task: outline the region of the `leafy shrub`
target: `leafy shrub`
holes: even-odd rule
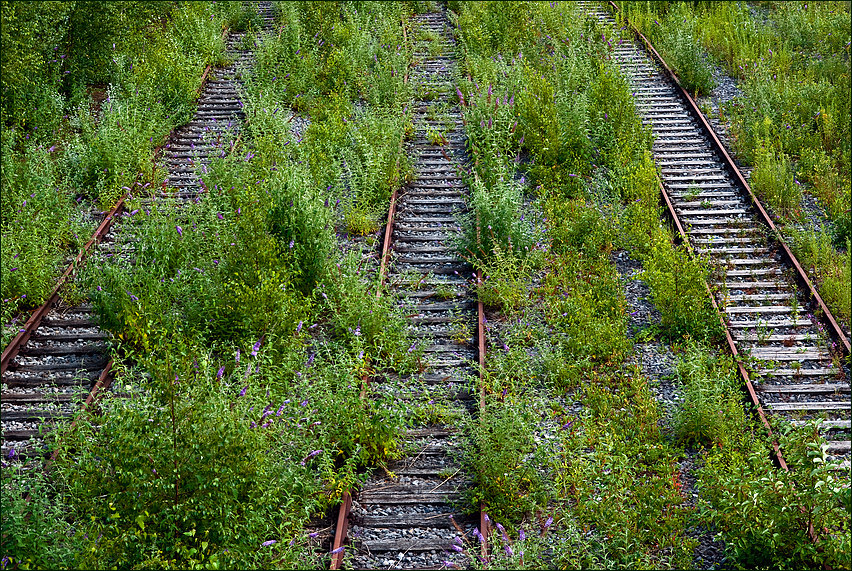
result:
[[[732,445],[731,438],[739,432],[746,422],[742,401],[741,383],[732,360],[725,356],[713,357],[710,347],[694,341],[687,344],[685,352],[680,358],[677,368],[677,377],[684,386],[684,400],[675,412],[672,424],[675,435],[679,442],[709,447],[716,446],[723,448]]]
[[[646,262],[644,277],[650,288],[654,304],[662,314],[661,333],[673,340],[687,336],[697,339],[707,339],[716,337],[720,332],[719,320],[712,307],[706,287],[708,273],[700,261],[693,258],[685,247],[672,245],[666,240],[655,244]]]
[[[34,307],[42,303],[53,288],[61,259],[61,250],[73,243],[71,220],[66,215],[71,201],[59,186],[63,171],[61,161],[57,160],[55,148],[48,149],[34,144],[26,145],[23,151],[15,150],[15,143],[18,135],[15,130],[4,130],[2,144],[2,169],[0,203],[0,252],[2,259],[0,278],[2,285],[2,321],[6,326],[19,308]],[[7,336],[4,329],[4,343]]]
[[[496,259],[498,250],[504,259],[511,258],[519,261],[530,255],[536,244],[534,227],[531,220],[523,215],[521,189],[514,181],[499,180],[490,190],[477,177],[472,183],[471,197],[470,201],[471,211],[463,217],[462,228],[463,232],[456,247],[477,268],[486,268],[491,261]]]
[[[690,93],[701,95],[710,94],[715,87],[715,81],[712,76],[711,64],[707,60],[707,56],[699,43],[693,35],[682,27],[678,26],[672,30],[663,42],[664,56],[668,63],[675,69],[683,87]]]
[[[852,304],[852,287],[850,283],[852,276],[850,257],[850,243],[847,238],[844,251],[835,251],[830,238],[827,234],[810,230],[798,230],[791,228],[787,231],[794,253],[805,269],[815,277],[816,285],[821,296],[832,312],[848,324],[852,321],[850,314],[850,304]]]
[[[269,213],[269,230],[276,239],[281,256],[295,274],[294,283],[303,294],[309,294],[326,273],[335,244],[332,226],[331,211],[318,194],[310,191],[311,182],[302,168],[277,171],[270,179],[270,188],[273,205]]]
[[[560,422],[571,421],[558,432],[562,445],[561,453],[554,459],[559,493],[570,500],[570,516],[578,525],[601,538],[603,546],[598,547],[598,557],[604,556],[621,566],[662,568],[690,566],[697,541],[686,535],[686,526],[690,513],[682,494],[678,465],[679,451],[664,440],[660,432],[658,404],[648,389],[647,381],[639,375],[626,372],[612,376],[598,375],[591,377],[582,389],[583,415],[566,414]]]
[[[566,370],[562,371],[563,381],[575,382],[580,374],[599,365],[614,364],[621,361],[630,347],[630,341],[626,338],[627,324],[624,295],[616,270],[607,257],[587,258],[581,254],[571,254],[552,261],[543,288],[545,311],[548,323],[560,334],[561,359],[565,361]]]
[[[462,460],[467,472],[473,480],[473,487],[468,494],[468,500],[471,506],[478,506],[483,501],[488,513],[501,520],[518,521],[526,514],[542,504],[544,490],[542,479],[536,468],[545,452],[544,448],[534,446],[531,435],[534,420],[530,410],[523,402],[510,399],[502,402],[492,399],[477,419],[469,422],[476,423],[466,428],[466,450]]]
[[[750,182],[755,191],[777,212],[785,216],[799,212],[802,195],[801,187],[794,179],[794,170],[791,162],[782,150],[777,149],[771,146],[761,146],[756,152],[755,168],[751,175]]]
[[[729,557],[737,566],[791,569],[826,567],[849,568],[850,529],[848,513],[851,505],[849,489],[833,470],[838,462],[829,462],[826,456],[824,439],[819,434],[820,420],[796,430],[786,426],[779,442],[790,471],[782,471],[775,467],[767,453],[769,444],[744,432],[741,443],[730,447],[713,449],[707,456],[698,484],[702,497],[702,515],[718,529],[725,540]],[[813,530],[816,541],[809,538],[809,530]]]

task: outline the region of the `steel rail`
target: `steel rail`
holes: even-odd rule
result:
[[[335,528],[335,533],[331,551],[332,557],[329,568],[333,570],[340,569],[343,559],[343,552],[344,542],[348,534],[349,520],[352,504],[351,489],[347,489],[343,492],[341,504],[339,508]],[[398,186],[395,185],[390,201],[381,255],[376,296],[381,297],[385,281],[390,253],[390,245],[398,197]],[[400,138],[396,164],[397,168],[405,136],[404,131]],[[361,395],[361,399],[365,398],[367,385],[370,380],[365,378]],[[407,33],[404,21],[402,26],[404,41],[407,45]],[[408,74],[407,70],[402,82],[408,83]]]
[[[720,325],[725,333],[727,345],[735,360],[739,372],[744,381],[746,389],[752,404],[756,407],[756,411],[761,422],[767,430],[772,439],[772,443],[775,454],[781,468],[788,472],[788,468],[765,412],[755,390],[749,374],[742,362],[735,342],[725,320],[725,316],[718,304],[708,283],[704,280],[704,285],[719,320]],[[668,214],[676,226],[681,242],[685,244],[691,255],[695,256],[694,250],[675,210],[672,201],[661,180],[658,179],[661,194],[665,202]]]
[[[647,38],[633,25],[615,2],[610,0],[609,4],[620,14],[635,36],[641,40],[652,59],[662,68],[664,77],[676,86],[676,91],[688,104],[686,109],[710,140],[711,147],[720,159],[723,167],[747,194],[748,198],[760,213],[759,217],[769,228],[775,241],[780,247],[783,261],[795,268],[796,280],[800,286],[804,285],[803,293],[810,294],[806,298],[818,307],[817,315],[821,314],[823,322],[828,322],[830,336],[840,343],[840,353],[849,354],[849,341],[785,241],[766,210],[749,185],[693,98],[683,86],[676,74],[669,66]],[[737,364],[737,368],[749,398],[755,407],[758,417],[770,435],[776,460],[783,470],[790,471],[751,379],[750,374],[744,365],[738,349],[727,323],[726,316],[718,304],[709,285],[705,282],[705,286],[725,335],[728,347]],[[664,185],[658,177],[661,194],[665,202],[668,213],[675,225],[679,236],[694,257],[696,254]],[[809,535],[815,540],[815,534],[809,529]]]
[[[746,192],[759,212],[763,222],[769,227],[776,242],[781,246],[785,258],[796,269],[796,278],[819,308],[823,317],[830,326],[829,332],[845,350],[846,355],[850,355],[850,341],[819,294],[802,266],[791,250],[766,210],[729,154],[693,98],[683,86],[677,75],[648,40],[632,23],[613,0],[609,0],[609,4],[620,14],[636,36],[641,39],[647,49],[675,85],[680,95],[687,101],[690,111],[710,137],[711,144],[723,159],[724,165]]]
[[[343,493],[335,525],[335,532],[331,551],[332,557],[330,562],[329,569],[336,570],[341,568],[343,560],[343,552],[348,532],[352,503],[351,489],[347,489]],[[385,225],[380,262],[376,296],[381,298],[385,285],[390,258],[390,251],[397,205],[400,198],[399,186],[395,185],[389,204],[387,220]],[[484,329],[485,318],[483,302],[477,300],[478,363],[480,383],[480,397],[479,402],[480,412],[485,408],[485,394],[483,380],[485,368],[485,359],[486,353]],[[489,526],[484,504],[480,504],[479,525],[479,530],[484,540],[481,544],[481,557],[488,558],[488,536]],[[403,132],[400,142],[400,149],[397,159],[397,166],[405,136]],[[366,389],[369,379],[365,379],[364,388],[361,394],[361,398],[365,397]],[[482,282],[482,274],[478,270],[476,278],[478,284]],[[403,26],[404,42],[408,41],[405,24]],[[408,83],[409,72],[407,68],[403,83]],[[447,160],[450,159],[442,149],[442,153]]]
[[[123,211],[126,196],[122,196],[101,222],[89,240],[79,252],[60,277],[47,300],[36,309],[25,323],[22,329],[3,351],[0,361],[0,374],[5,373],[9,365],[39,326],[44,318],[53,306],[59,299],[60,290],[65,285],[85,259],[93,246],[101,242],[108,232],[115,220]]]
[[[22,329],[4,349],[0,358],[0,374],[5,373],[9,365],[29,339],[34,331],[40,326],[42,320],[53,306],[59,299],[59,292],[87,256],[92,246],[100,243],[109,231],[113,223],[123,212],[127,194],[124,194],[107,213],[89,240],[61,275],[47,300],[34,311],[25,323]],[[200,97],[206,84],[213,64],[208,64],[203,71],[199,85],[196,91],[196,98]],[[156,161],[165,146],[164,144],[153,148],[152,153],[152,161]],[[226,38],[229,32],[229,27],[224,27],[222,39]],[[140,173],[133,184],[137,184],[141,177]]]

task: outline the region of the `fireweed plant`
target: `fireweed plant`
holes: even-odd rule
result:
[[[349,230],[348,207],[375,215],[381,202],[407,175],[407,162],[399,154],[408,94],[401,82],[411,57],[401,29],[410,15],[408,5],[382,2],[320,3],[312,7],[287,3],[279,9],[276,35],[249,35],[258,65],[245,84],[245,123],[240,140],[227,141],[225,154],[198,168],[207,192],[196,202],[178,205],[166,201],[129,203],[121,234],[134,239],[131,258],[98,251],[82,275],[103,325],[116,334],[119,367],[114,387],[123,397],[106,399],[98,419],[85,419],[60,437],[65,448],[54,471],[53,488],[27,485],[28,477],[4,480],[4,555],[23,565],[47,567],[245,567],[314,568],[324,565],[302,530],[310,518],[338,502],[343,491],[358,483],[362,468],[400,455],[406,417],[396,398],[361,400],[365,379],[384,370],[415,371],[422,351],[407,337],[404,320],[388,297],[376,298],[376,286],[358,256],[339,254],[338,235]],[[66,509],[39,517],[39,530],[66,530],[57,549],[27,531],[25,489],[39,493],[38,505],[48,495]],[[294,112],[309,127],[297,135],[291,130]]]
[[[92,207],[108,209],[142,172],[149,181],[153,176],[151,154],[172,128],[187,121],[193,113],[195,94],[205,65],[224,61],[223,27],[245,10],[239,2],[115,3],[105,5],[40,2],[2,5],[2,91],[2,176],[0,180],[0,281],[2,292],[3,347],[16,334],[15,315],[44,301],[59,274],[63,257],[75,254],[97,225],[91,215]]]
[[[632,22],[655,43],[677,34],[690,34],[712,60],[738,81],[743,94],[720,107],[718,118],[729,125],[731,144],[740,161],[754,168],[749,183],[769,208],[797,256],[802,257],[823,298],[848,331],[850,324],[850,206],[850,149],[852,145],[852,129],[847,119],[850,115],[850,14],[848,4],[833,2],[783,2],[766,4],[758,8],[743,3],[621,2],[622,7]],[[675,55],[669,62],[679,74],[690,74],[690,64]],[[834,248],[817,252],[813,244],[823,241],[822,234],[830,237]],[[816,201],[816,216],[805,216],[804,207]]]

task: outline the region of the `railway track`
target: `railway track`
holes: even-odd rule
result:
[[[19,334],[2,353],[2,413],[2,454],[5,461],[23,462],[44,460],[49,450],[46,437],[57,423],[66,421],[80,409],[89,407],[101,391],[109,389],[112,380],[111,335],[100,328],[92,306],[88,303],[70,306],[61,300],[60,290],[72,276],[74,267],[83,262],[83,252],[66,271],[52,296],[27,322]],[[240,75],[252,62],[252,53],[241,48],[245,33],[231,33],[226,42],[234,63],[221,69],[207,70],[196,113],[190,122],[175,130],[163,150],[164,165],[168,173],[165,183],[155,194],[139,183],[107,214],[86,248],[98,247],[109,256],[118,256],[133,264],[135,224],[144,224],[144,217],[125,210],[125,202],[134,201],[142,207],[167,197],[180,201],[197,200],[204,189],[203,178],[197,171],[215,155],[225,153],[226,132],[238,129],[243,115],[239,92]],[[271,28],[274,19],[271,2],[259,2],[259,9],[265,28]]]
[[[411,332],[425,347],[425,370],[409,378],[390,377],[372,380],[371,391],[390,391],[407,399],[424,399],[424,394],[463,415],[478,406],[467,388],[479,356],[476,341],[477,305],[469,288],[473,269],[456,253],[451,240],[458,231],[459,215],[465,211],[467,190],[457,172],[465,150],[461,111],[450,101],[453,93],[454,47],[449,21],[442,11],[413,16],[414,25],[431,35],[431,41],[418,40],[415,46],[415,62],[409,77],[418,96],[414,103],[415,135],[406,150],[415,160],[415,180],[405,186],[398,201],[391,208],[385,243],[390,246],[388,278],[390,292],[409,315]],[[388,465],[384,474],[371,477],[352,499],[346,495],[338,523],[331,568],[446,568],[448,564],[469,565],[461,546],[476,545],[481,519],[460,513],[456,505],[469,482],[458,462],[457,430],[449,419],[422,423],[407,432],[407,456]],[[383,253],[382,270],[388,257]]]
[[[680,234],[695,254],[700,255],[711,266],[715,303],[723,317],[729,344],[735,357],[748,359],[751,372],[739,364],[749,392],[762,417],[765,413],[798,425],[815,418],[825,418],[822,428],[828,441],[827,452],[830,457],[845,458],[844,467],[849,468],[850,440],[850,395],[849,370],[842,364],[849,354],[849,341],[815,291],[787,246],[777,238],[774,225],[689,95],[672,78],[668,68],[655,51],[649,52],[628,39],[616,44],[612,54],[632,87],[638,112],[654,134],[653,154],[660,173],[663,196]],[[615,25],[615,19],[599,5],[582,3],[586,11],[605,23]]]

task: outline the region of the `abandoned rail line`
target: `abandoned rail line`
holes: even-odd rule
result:
[[[695,103],[648,40],[636,31],[637,43],[621,40],[612,53],[631,86],[639,113],[654,134],[653,155],[661,176],[661,194],[681,240],[711,267],[714,306],[719,310],[729,349],[738,360],[738,367],[751,400],[769,431],[768,414],[799,425],[824,414],[829,419],[821,425],[828,440],[828,456],[848,456],[850,451],[850,383],[842,363],[850,353],[849,339],[822,300],[794,255],[779,235],[769,215]],[[616,26],[615,17],[596,4],[584,3],[585,9],[601,21]],[[745,368],[745,358],[749,359],[750,369]]]
[[[86,302],[71,306],[61,300],[60,292],[93,248],[99,248],[109,256],[118,256],[133,264],[134,254],[134,225],[143,223],[134,211],[128,212],[124,203],[137,198],[143,208],[153,201],[169,198],[179,203],[197,199],[204,190],[198,171],[210,158],[226,151],[224,144],[226,131],[237,131],[243,118],[239,89],[242,72],[252,64],[252,53],[241,46],[246,33],[229,33],[227,39],[227,49],[233,59],[227,67],[205,70],[196,113],[191,121],[175,130],[162,148],[162,159],[168,175],[161,189],[149,189],[150,185],[139,182],[106,214],[89,242],[68,268],[47,301],[35,311],[2,354],[2,453],[4,458],[21,462],[44,459],[48,449],[45,438],[55,423],[71,417],[80,409],[87,410],[100,393],[111,388],[113,362],[110,357],[110,334],[99,327],[92,305]],[[259,9],[266,30],[273,25],[272,2],[260,2]]]

